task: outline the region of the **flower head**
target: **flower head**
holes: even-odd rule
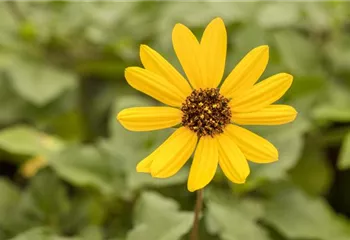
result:
[[[178,172],[191,156],[194,153],[188,180],[188,190],[194,191],[202,188],[208,184],[215,175],[218,163],[226,176],[234,183],[244,183],[250,172],[247,160],[258,163],[268,163],[278,160],[278,151],[269,141],[237,125],[278,125],[293,121],[298,113],[289,105],[274,104],[291,86],[293,77],[286,73],[280,73],[272,76],[260,82],[256,83],[264,71],[268,61],[269,51],[268,46],[260,46],[250,51],[228,75],[219,89],[218,87],[223,77],[226,59],[227,39],[225,26],[221,18],[216,18],[209,23],[204,32],[200,42],[187,27],[181,24],[175,24],[172,35],[173,47],[187,77],[188,81],[169,63],[158,53],[149,47],[142,44],[140,51],[140,56],[144,68],[130,67],[125,70],[125,78],[131,86],[165,104],[170,107],[137,107],[122,110],[117,117],[121,124],[127,129],[134,131],[148,131],[162,129],[180,125],[178,129],[159,147],[137,165],[136,171],[150,173],[153,177],[162,178],[170,177]]]

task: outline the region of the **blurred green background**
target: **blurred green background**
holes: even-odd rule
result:
[[[152,105],[156,102],[127,85],[123,75],[125,67],[140,64],[138,53],[140,43],[147,44],[158,51],[179,69],[179,64],[172,49],[171,32],[174,25],[179,22],[187,25],[200,37],[204,27],[216,16],[224,18],[228,33],[227,74],[250,49],[262,44],[270,45],[270,60],[264,77],[280,72],[289,72],[295,76],[294,84],[282,101],[298,109],[298,120],[288,125],[250,128],[264,136],[277,146],[280,152],[280,161],[267,165],[250,164],[252,170],[246,185],[232,185],[219,171],[213,181],[205,190],[204,213],[200,223],[200,240],[288,240],[350,240],[350,85],[350,7],[348,2],[308,2],[289,3],[273,2],[227,3],[205,2],[132,2],[96,3],[50,2],[46,3],[2,2],[0,6],[0,239],[25,240],[170,240],[187,239],[192,223],[195,194],[187,191],[188,166],[170,180],[155,179],[135,171],[136,163],[158,146],[174,130],[165,130],[146,133],[135,133],[124,130],[116,120],[116,113],[125,107]]]

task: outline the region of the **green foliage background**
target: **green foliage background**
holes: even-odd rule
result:
[[[227,3],[205,2],[164,2],[86,3],[52,2],[46,3],[2,2],[0,9],[0,239],[25,240],[103,240],[168,240],[187,239],[192,222],[195,195],[186,190],[188,165],[174,177],[166,180],[156,179],[135,172],[136,163],[158,146],[174,130],[168,130],[145,133],[135,133],[124,130],[115,118],[118,111],[126,107],[157,104],[127,85],[123,75],[125,67],[140,64],[138,53],[140,43],[148,44],[162,54],[180,69],[171,44],[171,31],[177,21],[186,24],[199,36],[208,22],[217,15],[223,18],[227,26],[229,42],[226,74],[252,48],[262,44],[270,45],[270,60],[265,76],[281,72],[289,72],[295,76],[294,84],[282,100],[298,109],[299,114],[296,122],[282,126],[252,128],[275,144],[280,152],[280,161],[265,166],[251,164],[252,172],[245,185],[232,185],[219,171],[205,192],[205,206],[200,228],[201,240],[221,239],[226,240],[350,240],[350,198],[350,29],[350,7],[348,2],[305,2],[291,3],[273,2]],[[28,166],[36,168],[32,159],[40,159],[45,165],[33,177],[28,176]]]

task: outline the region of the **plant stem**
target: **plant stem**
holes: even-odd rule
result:
[[[201,189],[197,191],[197,193],[196,202],[194,212],[194,219],[192,228],[190,236],[190,240],[198,240],[199,221],[199,216],[202,208],[203,198],[203,189]]]

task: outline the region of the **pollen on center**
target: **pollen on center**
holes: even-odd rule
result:
[[[183,113],[182,121],[182,125],[187,127],[191,130],[195,132],[199,137],[209,135],[212,137],[217,134],[222,133],[225,126],[230,123],[231,117],[231,111],[229,105],[229,99],[225,98],[219,93],[219,89],[215,88],[207,88],[205,89],[193,90],[191,94],[187,97],[185,101],[182,105],[181,109]]]

